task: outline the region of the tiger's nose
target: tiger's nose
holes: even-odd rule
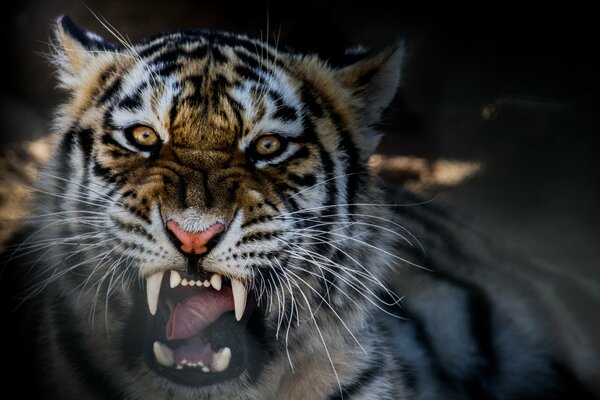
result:
[[[190,255],[200,255],[209,251],[216,243],[216,238],[224,229],[224,225],[219,223],[215,223],[205,230],[200,232],[188,232],[182,229],[180,225],[175,220],[168,220],[166,224],[167,228],[172,232],[175,237],[180,243],[180,250]]]

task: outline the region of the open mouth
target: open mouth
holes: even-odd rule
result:
[[[198,274],[193,276],[185,275],[177,271],[171,270],[166,273],[162,272],[153,275],[147,279],[147,303],[151,315],[145,342],[145,359],[150,368],[177,383],[193,386],[205,386],[237,377],[244,372],[255,357],[256,347],[248,328],[248,322],[252,317],[255,302],[253,298],[249,298],[245,283],[236,279],[229,279],[217,274]]]

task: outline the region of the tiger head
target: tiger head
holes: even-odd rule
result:
[[[62,218],[50,232],[68,238],[57,244],[63,255],[57,290],[64,296],[79,296],[74,311],[86,337],[113,372],[126,366],[116,379],[144,387],[126,389],[133,391],[177,390],[181,393],[238,394],[264,385],[273,385],[306,357],[321,357],[329,368],[340,368],[342,354],[336,353],[334,341],[349,343],[364,327],[365,316],[376,302],[390,263],[385,249],[389,241],[372,218],[384,218],[373,204],[380,201],[366,164],[380,137],[373,127],[396,93],[404,50],[399,44],[374,52],[359,50],[347,53],[339,65],[238,34],[209,31],[181,31],[162,34],[134,45],[116,32],[114,43],[77,27],[65,16],[57,26],[59,81],[70,97],[57,111],[54,159],[40,181],[47,195],[39,202]],[[85,330],[93,321],[107,323],[107,329]],[[68,245],[78,242],[77,254],[71,254]]]

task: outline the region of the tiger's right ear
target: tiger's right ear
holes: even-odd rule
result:
[[[114,54],[123,48],[111,42],[92,32],[81,29],[67,16],[63,16],[58,19],[56,29],[56,37],[58,42],[56,60],[62,70],[73,75],[77,75],[82,70],[91,62],[104,54]]]

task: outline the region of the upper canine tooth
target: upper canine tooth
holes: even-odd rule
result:
[[[247,291],[245,285],[240,281],[232,277],[231,283],[233,295],[235,311],[235,316],[237,321],[240,321],[242,318],[245,310],[247,299]]]
[[[153,344],[153,349],[155,357],[158,363],[166,367],[170,367],[174,365],[174,356],[173,351],[169,347],[162,343],[155,341]]]
[[[150,312],[153,316],[156,314],[161,285],[164,272],[158,272],[147,278],[146,286],[147,292],[147,301]]]
[[[172,270],[170,272],[170,287],[173,288],[177,287],[181,282],[182,279],[180,274],[176,271]]]
[[[221,275],[215,273],[215,274],[212,275],[210,279],[210,283],[215,290],[220,291],[222,286],[222,279]]]
[[[212,359],[210,365],[213,372],[221,372],[227,369],[230,363],[231,357],[231,351],[229,347],[224,347],[217,352],[212,355]]]

